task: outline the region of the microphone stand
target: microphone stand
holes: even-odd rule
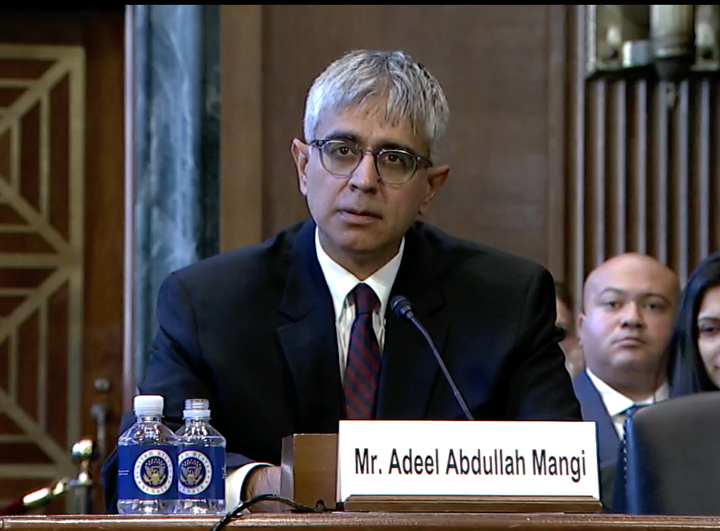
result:
[[[464,400],[448,370],[428,332],[415,316],[412,306],[408,299],[402,296],[395,296],[391,302],[391,307],[393,311],[399,318],[409,320],[421,333],[430,347],[436,360],[442,371],[446,380],[450,386],[453,393],[465,416],[469,420],[474,420]]]
[[[95,441],[88,439],[82,439],[72,446],[72,461],[79,465],[79,472],[76,478],[63,477],[53,482],[50,486],[41,488],[28,493],[4,507],[0,507],[0,516],[17,515],[26,514],[45,506],[55,499],[70,493],[74,494],[74,514],[89,514],[92,510],[92,490],[94,485],[89,471],[91,463],[97,458]]]

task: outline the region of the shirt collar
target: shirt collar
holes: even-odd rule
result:
[[[315,235],[315,244],[317,256],[332,297],[336,320],[340,318],[341,312],[347,296],[361,281],[347,270],[329,257],[322,247],[319,238],[319,233],[316,226]],[[363,281],[373,289],[380,302],[380,315],[385,315],[388,299],[400,266],[405,244],[405,238],[403,238],[397,254],[381,268]]]
[[[613,417],[622,413],[634,405],[641,406],[650,405],[668,398],[669,392],[667,382],[657,389],[654,395],[643,401],[635,402],[610,386],[599,378],[588,368],[586,372],[600,394],[608,414]]]

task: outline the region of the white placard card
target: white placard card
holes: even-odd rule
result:
[[[587,496],[599,499],[596,427],[595,422],[487,421],[340,421],[338,440],[338,501],[345,501],[350,495],[431,495],[516,496]]]

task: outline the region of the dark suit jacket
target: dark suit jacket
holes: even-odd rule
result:
[[[152,344],[150,360],[139,393],[164,395],[166,422],[179,425],[185,398],[209,398],[215,426],[227,439],[229,466],[237,466],[252,460],[279,464],[282,438],[293,433],[336,433],[342,413],[342,394],[333,303],[315,252],[314,223],[310,220],[284,230],[262,244],[217,255],[169,275],[160,289],[157,313],[160,328]],[[417,317],[427,328],[475,419],[489,420],[516,419],[581,420],[581,415],[558,342],[562,334],[555,326],[554,281],[548,271],[537,264],[449,236],[418,221],[407,233],[404,255],[391,295],[404,294],[413,304]],[[379,419],[461,419],[465,418],[422,335],[409,322],[398,319],[388,308],[377,410]],[[115,510],[116,457],[112,455],[104,466],[105,494],[108,510]],[[122,428],[133,422],[128,415]]]
[[[613,504],[613,494],[617,465],[620,452],[620,440],[611,418],[597,389],[590,379],[585,371],[573,377],[573,386],[577,397],[581,405],[583,420],[596,422],[596,431],[597,435],[601,498],[606,510],[612,510]]]

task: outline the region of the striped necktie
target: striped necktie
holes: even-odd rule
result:
[[[350,294],[354,300],[356,316],[351,329],[344,383],[345,412],[347,419],[373,419],[375,415],[375,405],[380,369],[380,359],[381,355],[377,338],[373,326],[373,312],[379,307],[379,301],[373,290],[367,284],[359,283]]]
[[[627,408],[622,412],[626,418],[630,417],[639,410],[645,407],[646,407],[647,404],[633,404],[633,405]]]

